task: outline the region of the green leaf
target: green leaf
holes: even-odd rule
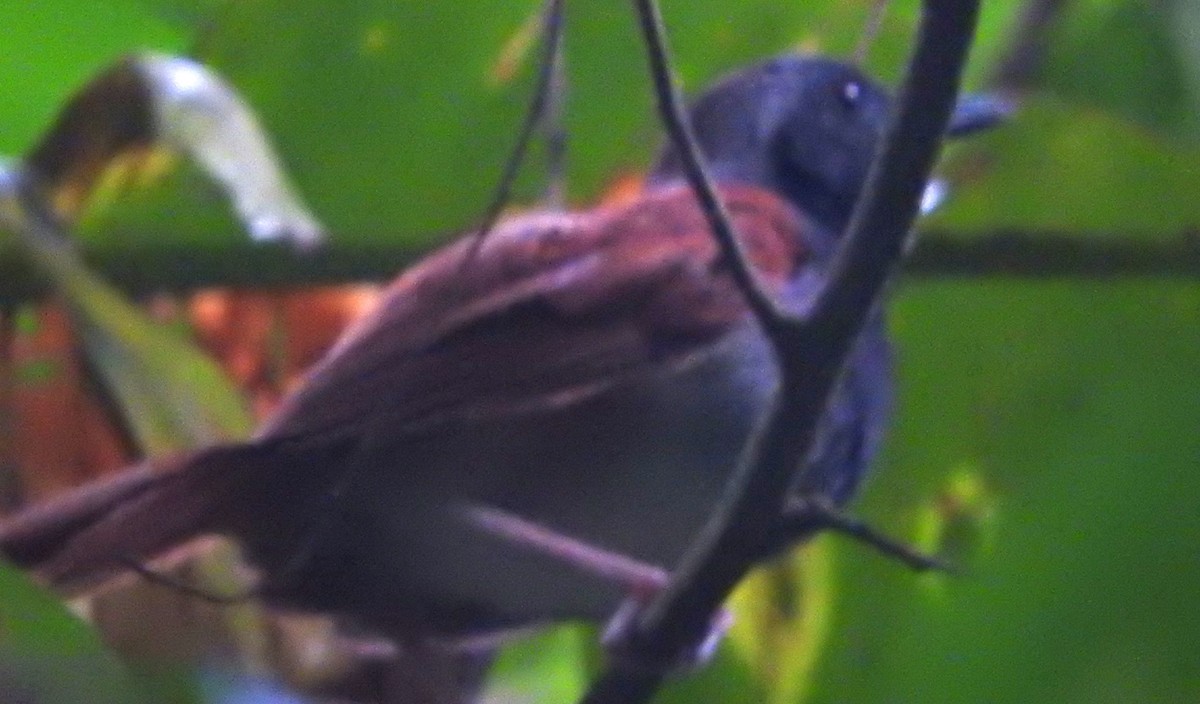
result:
[[[486,204],[527,102],[536,53],[529,29],[541,2],[514,3],[503,0],[465,0],[453,3],[399,3],[383,0],[297,5],[279,0],[214,4],[172,1],[140,3],[152,16],[143,22],[193,21],[199,38],[197,56],[230,80],[262,119],[305,198],[339,243],[366,246],[389,242],[427,243],[475,223]],[[646,62],[631,10],[604,0],[577,0],[568,9],[570,184],[575,199],[592,199],[619,174],[644,170],[661,140],[645,70]],[[770,0],[730,3],[719,0],[672,1],[664,6],[682,83],[692,91],[723,72],[781,51],[800,48],[847,56],[857,42],[867,5],[836,2],[787,3]],[[198,248],[245,249],[226,204],[192,169],[175,167],[153,185],[130,188],[89,215],[82,235],[90,247],[127,251],[167,239]],[[916,5],[907,2],[892,9],[870,61],[873,68],[892,79],[908,48]],[[1017,3],[990,3],[981,34],[984,52],[994,53]],[[534,154],[518,189],[518,200],[528,202],[539,195],[539,154]],[[162,41],[148,33],[128,49],[162,48]],[[56,36],[59,30],[48,20],[44,32]]]
[[[717,651],[712,660],[693,672],[683,673],[668,682],[654,700],[655,704],[693,704],[704,702],[727,704],[760,704],[767,700],[768,684],[757,677],[752,663],[748,662],[730,643],[725,643]]]
[[[811,686],[811,674],[830,634],[829,629],[836,600],[832,560],[828,541],[816,541],[752,572],[735,591],[729,603],[736,617],[728,639],[752,670],[761,693],[752,701],[793,702],[800,700]]]
[[[1176,139],[1200,140],[1200,76],[1195,49],[1198,33],[1193,1],[1185,0],[1151,3],[1134,0],[1093,0],[1074,4],[1056,29],[1047,64],[1043,86],[1071,102],[1117,115]]]
[[[949,159],[948,172],[957,185],[949,203],[928,222],[969,233],[973,230],[1008,227],[1053,230],[1066,233],[1093,233],[1153,239],[1174,238],[1200,224],[1200,200],[1193,196],[1200,191],[1200,144],[1168,139],[1102,112],[1083,109],[1043,96],[1029,101],[1012,123],[988,135],[956,147]]]
[[[59,0],[55,2],[5,3],[0,9],[0,23],[3,27],[5,60],[0,63],[0,85],[4,95],[0,102],[0,154],[24,153],[47,128],[64,102],[98,71],[125,53],[148,46],[170,51],[181,51],[193,29],[173,24],[148,12],[135,0],[110,0],[102,3],[83,0]]]
[[[1200,614],[1193,606],[1200,577],[1200,516],[1193,497],[1200,495],[1197,371],[1200,367],[1200,291],[1194,284],[1136,280],[1110,283],[943,282],[912,285],[902,293],[894,317],[901,344],[899,419],[888,454],[858,510],[895,536],[916,536],[928,510],[966,470],[991,508],[980,540],[969,541],[964,575],[917,577],[852,545],[837,544],[839,607],[809,702],[1105,702],[1194,702],[1200,698],[1200,661],[1194,653]]]
[[[100,703],[145,702],[129,675],[104,647],[91,628],[68,611],[60,601],[28,582],[25,577],[0,563],[0,669],[0,699],[6,702],[33,701],[52,704],[86,701]]]
[[[485,698],[489,701],[518,701],[532,704],[576,701],[582,694],[588,684],[591,671],[589,664],[595,659],[596,637],[594,629],[573,625],[564,625],[545,629],[504,647],[490,671],[489,685]]]
[[[12,231],[22,251],[51,284],[66,305],[75,331],[80,335],[87,358],[123,414],[140,447],[151,455],[249,435],[253,422],[241,398],[220,368],[176,331],[156,324],[85,267],[68,241],[25,211],[11,190],[12,178],[0,180],[0,225]]]

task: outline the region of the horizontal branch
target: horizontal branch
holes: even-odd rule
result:
[[[1139,237],[1132,234],[1005,230],[968,234],[941,230],[922,233],[918,246],[904,267],[908,275],[922,277],[1106,278],[1137,276],[1200,279],[1200,232],[1189,232],[1167,237]],[[425,250],[402,242],[373,245],[334,245],[323,251],[307,255],[268,245],[239,245],[233,250],[162,247],[88,253],[86,260],[119,288],[135,295],[158,291],[188,291],[210,287],[289,288],[326,284],[388,280]],[[0,257],[0,305],[29,300],[44,292],[28,269],[11,257]]]
[[[975,235],[938,231],[924,233],[906,265],[906,272],[921,276],[992,276],[1030,278],[1103,278],[1145,276],[1197,279],[1200,275],[1200,232],[1193,231],[1166,237],[1138,237],[1131,234],[1107,233],[1071,233],[1042,231],[999,230]]]

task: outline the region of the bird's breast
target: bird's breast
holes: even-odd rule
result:
[[[420,433],[379,439],[352,460],[351,480],[340,492],[307,549],[311,557],[300,580],[305,589],[287,594],[293,605],[348,614],[374,625],[401,631],[414,625],[443,632],[472,632],[563,618],[606,619],[624,596],[620,587],[509,538],[490,534],[464,518],[464,506],[498,508],[572,538],[670,570],[714,509],[754,425],[774,394],[779,377],[765,339],[749,321],[687,361],[644,378],[636,378],[562,407],[460,421]],[[859,398],[842,398],[824,434],[837,436],[815,460],[829,476],[859,475],[869,456],[860,437],[866,419]],[[863,384],[845,383],[842,391],[857,395]]]
[[[366,622],[380,622],[379,609],[404,610],[404,601],[427,617],[436,612],[449,630],[470,630],[564,617],[605,618],[622,596],[620,589],[535,550],[486,533],[463,518],[462,507],[476,505],[503,509],[573,538],[669,569],[709,514],[752,426],[774,389],[777,374],[764,341],[748,322],[691,359],[648,377],[632,379],[569,405],[512,415],[464,420],[415,435],[380,439],[353,460],[357,470],[306,549],[312,556],[303,581],[312,594],[287,594],[292,605],[361,614]],[[473,622],[459,629],[458,618]]]

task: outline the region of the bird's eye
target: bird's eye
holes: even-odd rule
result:
[[[862,87],[860,83],[856,81],[849,81],[841,85],[838,96],[847,109],[852,109],[858,106],[862,93]]]

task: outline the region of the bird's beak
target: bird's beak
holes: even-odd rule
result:
[[[962,94],[951,118],[947,131],[947,137],[960,137],[976,133],[999,125],[1015,111],[1016,107],[1012,99],[996,94],[986,94]]]
[[[1016,105],[1011,99],[995,94],[968,94],[960,97],[947,129],[947,137],[954,138],[968,135],[994,127],[1005,121],[1016,110]],[[933,178],[928,183],[923,193],[920,205],[921,215],[927,215],[938,209],[944,202],[948,194],[947,182],[939,178]]]

